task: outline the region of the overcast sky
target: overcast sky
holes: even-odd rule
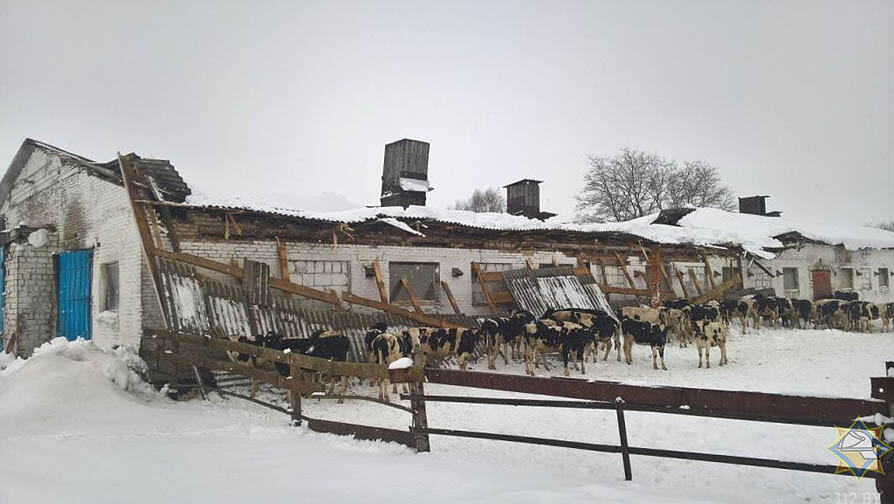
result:
[[[677,159],[703,159],[718,166],[724,179],[738,195],[769,194],[768,207],[793,218],[851,223],[894,219],[894,1],[861,1],[453,2],[61,2],[0,0],[0,166],[6,165],[27,136],[104,162],[119,151],[170,159],[186,179],[203,191],[236,195],[340,193],[358,204],[377,204],[385,143],[407,137],[431,142],[429,205],[446,206],[477,187],[500,186],[524,177],[542,178],[543,210],[571,213],[590,154],[611,154],[626,146]]]

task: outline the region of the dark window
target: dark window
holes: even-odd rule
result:
[[[889,272],[888,268],[878,268],[879,283],[879,287],[889,287]]]
[[[409,297],[401,282],[402,277],[406,279],[413,293],[418,299],[428,301],[437,301],[440,289],[439,282],[439,263],[424,263],[390,262],[389,269],[390,298],[392,302],[399,301],[409,301]]]
[[[853,289],[854,273],[853,268],[841,268],[838,273],[838,281],[840,289]]]
[[[105,290],[103,298],[103,311],[110,311],[117,312],[119,304],[119,266],[118,262],[102,264],[101,269],[103,284]]]
[[[787,268],[783,267],[783,286],[784,290],[799,290],[798,268]]]
[[[732,267],[723,267],[722,270],[722,282],[726,282],[732,278],[736,271],[737,270]]]

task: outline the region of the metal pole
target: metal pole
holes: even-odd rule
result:
[[[628,443],[626,429],[626,424],[624,414],[624,406],[625,402],[622,398],[618,397],[615,402],[620,439],[621,451],[624,469],[625,479],[627,481],[631,481],[632,477]]]

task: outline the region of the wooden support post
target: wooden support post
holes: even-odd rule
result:
[[[414,309],[418,313],[423,313],[419,300],[414,294],[411,289],[408,280],[405,278],[401,278],[400,282],[407,294]]]
[[[746,274],[743,269],[742,262],[742,256],[740,253],[737,257],[737,268],[739,272],[740,281],[739,286],[739,290],[744,290],[744,279],[746,278]]]
[[[631,288],[637,288],[632,277],[627,269],[626,265],[626,261],[623,261],[620,256],[616,251],[614,255],[617,260],[628,283]]]
[[[415,441],[415,446],[417,453],[430,452],[430,443],[428,429],[424,387],[422,381],[408,383],[411,396],[410,406],[413,411],[411,431]]]
[[[652,256],[650,261],[651,265],[650,272],[651,273],[649,281],[650,285],[650,290],[652,290],[651,305],[652,307],[656,307],[660,306],[662,301],[661,296],[660,283],[661,285],[661,275],[660,271],[661,267],[661,249],[657,246],[652,249]]]
[[[280,278],[291,283],[290,276],[288,269],[287,252],[285,245],[282,242],[279,237],[276,237],[276,242],[279,261],[280,271]]]
[[[679,282],[684,297],[689,298],[690,296],[688,292],[683,276],[680,270],[676,266],[672,264],[672,267]]]
[[[531,270],[535,269],[532,261],[531,258],[526,258],[525,261],[527,269]]]
[[[676,299],[676,294],[673,288],[672,281],[668,275],[664,262],[661,262],[659,266],[660,266],[660,271],[666,287],[666,291],[669,299]]]
[[[629,449],[626,430],[626,424],[624,414],[624,406],[625,402],[622,398],[618,397],[615,402],[619,433],[621,452],[625,478],[626,481],[632,481],[632,475]]]
[[[384,283],[382,270],[378,260],[374,260],[373,263],[374,272],[378,290],[380,295],[380,298],[383,303],[389,303],[388,295]]]
[[[481,287],[486,301],[489,307],[491,314],[496,314],[496,307],[489,292],[487,285],[487,283],[484,278],[481,271],[480,266],[477,262],[473,262],[472,265],[473,274],[478,278]]]
[[[300,426],[302,422],[301,418],[302,414],[301,399],[301,394],[291,390],[287,392],[291,408],[291,417],[293,426]],[[302,380],[302,374],[300,368],[295,365],[289,365],[290,375],[290,379],[295,380]]]
[[[708,255],[703,250],[701,254],[705,265],[705,273],[708,279],[711,289],[716,288],[716,283],[714,279],[713,271]]]
[[[456,301],[449,286],[443,279],[440,283],[454,311],[458,315],[462,315],[462,313],[458,306]]]
[[[886,362],[885,374],[881,377],[870,377],[871,389],[871,398],[884,401],[887,405],[883,413],[887,416],[894,416],[894,378],[891,373],[894,368],[894,362]],[[882,504],[894,504],[894,451],[890,451],[879,459],[880,469],[884,472],[876,477],[876,487],[879,494],[879,498],[878,502]]]
[[[690,267],[688,270],[689,275],[692,280],[698,294],[700,297],[703,293],[703,291],[701,287],[700,283],[697,278],[697,274],[695,273],[694,269]]]
[[[599,263],[601,274],[601,280],[600,287],[609,285],[608,279],[606,274],[605,261],[603,258],[599,258]],[[610,301],[609,292],[604,292],[604,288],[603,291],[607,302]]]

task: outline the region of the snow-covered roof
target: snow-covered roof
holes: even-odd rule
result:
[[[590,233],[598,240],[599,234],[618,233],[638,237],[655,243],[691,245],[713,247],[738,246],[756,256],[769,259],[775,256],[773,251],[786,247],[777,237],[795,232],[807,239],[832,245],[842,244],[848,249],[871,248],[894,248],[894,233],[880,229],[865,227],[847,227],[796,221],[779,217],[767,217],[731,212],[710,208],[696,208],[676,221],[677,225],[653,224],[659,214],[653,214],[624,222],[583,224],[558,216],[543,221],[502,213],[483,213],[418,206],[403,207],[368,207],[337,211],[296,210],[272,205],[254,203],[243,199],[221,200],[198,194],[189,196],[186,203],[192,206],[246,210],[292,217],[348,224],[370,221],[382,221],[414,234],[420,233],[412,228],[401,226],[400,222],[431,221],[454,224],[473,228],[498,231],[560,231]]]

